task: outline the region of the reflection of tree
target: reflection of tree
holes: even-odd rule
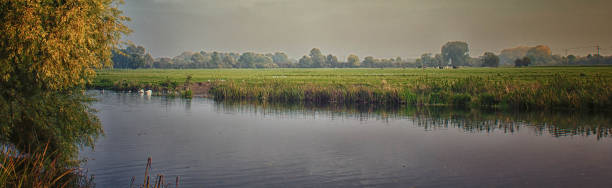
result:
[[[505,133],[514,133],[522,128],[533,127],[537,134],[542,135],[547,134],[556,137],[580,135],[585,136],[595,136],[599,139],[611,135],[612,131],[612,120],[603,113],[568,112],[534,111],[521,112],[517,111],[499,111],[483,109],[474,109],[443,107],[437,107],[387,106],[381,106],[360,104],[350,105],[326,105],[304,104],[257,103],[241,101],[234,102],[224,101],[217,104],[217,109],[223,112],[238,113],[249,113],[262,114],[266,116],[327,118],[333,119],[340,118],[354,118],[363,121],[374,119],[380,120],[401,119],[411,120],[418,126],[428,130],[435,130],[453,128],[459,128],[468,133],[487,133],[497,131],[501,131]]]

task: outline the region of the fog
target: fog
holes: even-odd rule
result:
[[[592,46],[601,45],[603,54],[612,54],[612,25],[608,23],[612,15],[612,1],[608,0],[424,0],[155,0],[129,0],[119,7],[133,20],[127,24],[135,31],[127,39],[146,48],[156,57],[177,55],[183,51],[262,52],[282,51],[294,58],[307,54],[314,47],[320,48],[325,54],[331,53],[343,58],[351,54],[380,57],[416,57],[425,52],[439,52],[442,45],[448,41],[466,41],[470,46],[472,56],[478,56],[487,51],[499,52],[503,49],[521,45],[534,46],[540,44],[549,45],[555,54],[565,55],[565,48],[590,47],[570,50],[571,54],[595,53]]]

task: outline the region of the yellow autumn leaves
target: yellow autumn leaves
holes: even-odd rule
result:
[[[25,1],[7,0],[0,0],[0,18],[1,22],[0,31],[0,81],[7,84],[18,80],[29,82],[30,87],[40,87],[44,90],[61,90],[84,84],[90,80],[95,74],[94,69],[110,65],[111,49],[117,46],[123,34],[130,32],[123,22],[129,19],[121,15],[121,11],[117,8],[119,2],[112,0],[67,0],[63,1],[45,0],[29,0]],[[22,78],[14,78],[18,74]]]

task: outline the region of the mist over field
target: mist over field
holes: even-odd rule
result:
[[[603,55],[608,55],[612,46],[612,25],[606,24],[612,16],[612,1],[602,0],[534,0],[465,0],[459,1],[437,0],[427,1],[409,0],[224,0],[130,0],[119,7],[133,20],[127,24],[135,31],[127,39],[148,49],[154,57],[175,56],[185,51],[255,52],[262,53],[282,51],[292,58],[299,58],[313,48],[317,48],[345,59],[350,53],[361,56],[415,58],[426,52],[439,52],[442,45],[448,41],[464,41],[470,44],[470,56],[478,56],[487,51],[499,53],[504,49],[521,46],[549,45],[553,54],[564,54],[567,48],[571,54],[582,55],[595,52],[592,46],[601,45]]]

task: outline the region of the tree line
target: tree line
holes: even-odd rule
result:
[[[202,51],[198,52],[184,52],[177,56],[171,58],[169,57],[153,58],[142,46],[130,45],[124,48],[113,51],[112,59],[114,63],[114,68],[128,68],[132,69],[141,68],[193,69],[200,68],[210,69],[217,68],[417,68],[432,67],[437,68],[470,66],[471,67],[525,66],[534,65],[542,66],[551,65],[583,65],[612,64],[612,56],[587,55],[583,57],[571,55],[566,56],[552,55],[550,48],[544,45],[540,45],[533,47],[519,47],[502,50],[499,55],[492,52],[486,52],[480,57],[470,57],[468,43],[459,41],[451,41],[442,46],[439,54],[425,53],[415,60],[407,60],[400,57],[392,58],[376,58],[368,56],[361,59],[356,55],[352,54],[343,60],[332,54],[323,54],[320,49],[314,48],[307,54],[298,59],[291,59],[284,52],[266,53],[247,52],[243,53],[209,52]]]

